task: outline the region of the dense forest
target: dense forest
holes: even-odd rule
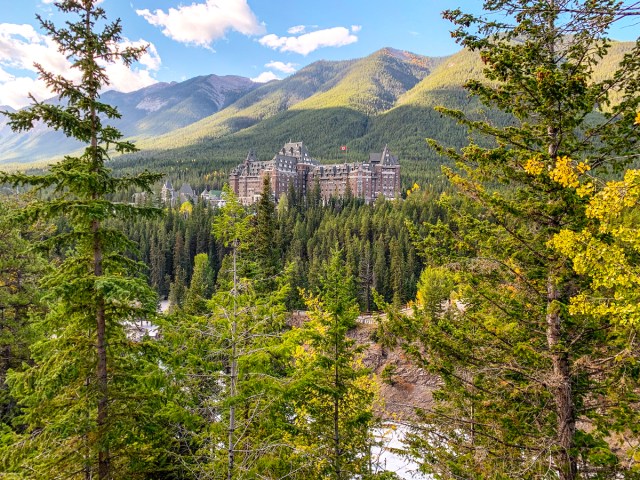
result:
[[[276,203],[267,180],[257,204],[243,207],[227,186],[221,208],[187,202],[171,208],[152,199],[164,175],[126,165],[138,150],[108,123],[119,113],[101,100],[105,61],[135,62],[146,47],[123,45],[121,22],[109,22],[99,0],[64,0],[55,4],[70,20],[62,27],[40,18],[43,29],[75,63],[84,80],[77,84],[39,68],[43,80],[66,102],[38,103],[20,111],[3,112],[18,133],[42,123],[88,145],[84,151],[38,172],[0,173],[0,183],[12,188],[0,200],[0,477],[10,479],[399,479],[378,456],[383,430],[397,427],[379,394],[394,373],[387,369],[379,376],[364,364],[365,348],[357,319],[363,311],[381,311],[368,338],[382,355],[399,351],[409,366],[436,378],[429,401],[411,409],[397,453],[411,459],[422,474],[443,479],[640,479],[640,347],[637,339],[640,326],[640,172],[633,168],[640,149],[640,38],[612,61],[608,55],[618,47],[606,37],[615,21],[640,14],[637,3],[567,0],[487,0],[479,16],[456,10],[444,12],[464,53],[481,57],[482,71],[469,72],[463,97],[445,91],[422,110],[392,109],[347,73],[330,114],[349,132],[366,122],[372,133],[398,114],[417,120],[413,148],[419,149],[421,122],[441,122],[443,133],[423,145],[433,162],[403,169],[407,186],[402,199],[367,204],[349,194],[323,203],[317,187],[302,198],[292,189]],[[223,185],[226,174],[188,156],[165,161],[173,180],[201,179],[209,188]],[[396,101],[437,61],[407,71],[383,85]],[[282,128],[294,128],[295,112],[278,113]],[[146,203],[131,203],[134,192],[146,192]],[[383,58],[370,59],[359,67],[374,69]],[[109,147],[126,156],[111,163]],[[159,302],[167,297],[169,310],[159,313]],[[332,68],[349,70],[349,61]]]
[[[444,211],[437,203],[439,195],[422,191],[416,184],[404,201],[386,201],[382,198],[370,205],[355,197],[333,198],[324,206],[318,191],[305,198],[299,197],[293,189],[276,205],[270,193],[264,201],[272,203],[268,208],[272,213],[266,226],[256,223],[255,228],[268,228],[267,232],[258,231],[273,251],[281,268],[291,263],[296,269],[291,285],[293,298],[287,306],[292,309],[303,307],[302,300],[298,294],[300,288],[314,289],[318,286],[320,267],[330,259],[332,250],[337,248],[343,251],[347,268],[355,278],[359,305],[362,311],[374,310],[372,291],[376,291],[384,300],[398,305],[405,304],[415,298],[417,280],[423,265],[415,250],[407,222],[418,227],[425,222],[435,222],[443,218]],[[151,219],[139,219],[114,223],[115,227],[125,232],[136,245],[136,252],[130,252],[131,256],[147,265],[150,283],[160,297],[166,298],[174,288],[174,303],[182,304],[184,288],[191,283],[195,256],[203,253],[207,255],[214,285],[227,250],[211,234],[211,229],[219,210],[204,202],[193,205],[164,206],[164,215]],[[258,222],[255,207],[249,211],[253,213],[254,222]],[[268,184],[264,187],[270,192]]]

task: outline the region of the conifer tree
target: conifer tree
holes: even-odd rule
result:
[[[277,243],[278,237],[278,222],[269,177],[264,177],[263,190],[260,199],[257,204],[257,210],[255,218],[254,234],[252,238],[251,249],[259,270],[265,279],[264,288],[267,289],[274,284],[273,277],[281,270],[280,259],[280,251]]]
[[[193,315],[206,313],[206,302],[213,290],[213,272],[210,267],[208,255],[204,253],[196,255],[194,262],[194,271],[191,280],[190,285],[185,294],[183,310],[184,309],[185,313]]]
[[[77,18],[61,28],[38,16],[42,27],[81,75],[81,80],[76,82],[46,71],[37,65],[41,77],[61,101],[56,104],[35,102],[30,107],[8,115],[11,128],[16,131],[32,129],[38,121],[88,145],[80,156],[68,156],[41,175],[1,174],[0,181],[53,193],[53,200],[33,202],[24,209],[24,217],[47,219],[63,216],[72,228],[72,232],[55,235],[49,242],[61,250],[70,249],[67,257],[45,283],[50,313],[37,321],[45,337],[32,346],[33,367],[11,377],[12,390],[24,408],[22,419],[27,429],[27,437],[13,453],[19,472],[28,471],[31,478],[55,478],[63,474],[67,478],[133,478],[150,467],[152,455],[153,409],[147,401],[152,397],[143,379],[154,375],[156,368],[126,336],[128,322],[152,317],[156,309],[156,297],[140,273],[140,266],[124,255],[135,247],[120,231],[109,226],[109,220],[156,214],[157,210],[109,201],[110,195],[133,188],[149,191],[160,176],[146,172],[136,176],[114,177],[105,164],[111,151],[125,153],[135,151],[134,145],[121,139],[121,133],[103,122],[120,116],[115,108],[100,102],[100,91],[108,84],[104,64],[118,61],[128,66],[143,54],[144,47],[121,47],[121,22],[107,23],[105,12],[95,0],[64,0],[55,4],[64,13]]]
[[[373,268],[374,286],[376,291],[386,298],[388,295],[388,286],[389,282],[388,273],[388,265],[386,253],[387,249],[384,237],[381,233],[375,242],[373,253],[374,264]]]
[[[365,311],[371,311],[371,290],[373,282],[373,257],[372,257],[370,244],[368,240],[364,240],[362,243],[361,260],[359,266],[360,299]]]
[[[548,0],[484,1],[486,16],[475,16],[456,10],[444,13],[457,27],[453,34],[463,46],[479,54],[485,65],[486,81],[469,81],[466,87],[489,107],[509,114],[507,126],[467,117],[463,112],[440,109],[471,129],[477,137],[460,151],[430,142],[437,151],[455,160],[456,169],[444,169],[451,182],[473,206],[452,211],[450,226],[433,225],[421,248],[432,267],[443,263],[455,276],[457,294],[462,303],[447,310],[425,309],[413,319],[406,319],[402,336],[412,344],[410,351],[444,380],[433,411],[422,413],[431,435],[415,435],[412,444],[425,469],[441,478],[547,478],[550,474],[563,480],[582,478],[633,478],[639,466],[631,451],[616,449],[614,436],[630,434],[637,442],[637,433],[626,429],[638,421],[634,404],[638,378],[625,377],[633,386],[619,384],[626,358],[637,357],[637,348],[623,348],[630,338],[607,318],[568,312],[569,301],[587,286],[586,279],[571,269],[570,261],[549,243],[562,229],[577,230],[585,223],[585,202],[574,190],[565,189],[552,178],[568,164],[582,171],[611,172],[620,167],[637,148],[639,138],[632,126],[639,100],[638,42],[607,80],[592,79],[594,67],[604,60],[612,44],[606,33],[613,22],[629,12],[624,3],[604,1]],[[442,305],[441,289],[429,289],[434,297],[425,299],[427,305]],[[613,90],[621,93],[619,101],[611,102]]]
[[[356,326],[356,319],[359,313],[354,282],[344,266],[340,251],[336,250],[326,264],[321,278],[320,289],[318,296],[307,295],[305,299],[310,320],[298,331],[291,332],[301,343],[294,359],[296,366],[293,387],[289,394],[295,409],[295,422],[298,432],[299,443],[307,459],[305,472],[308,477],[342,480],[370,474],[370,450],[372,431],[376,424],[373,408],[375,389],[368,370],[361,363],[362,348],[347,336],[347,332]]]

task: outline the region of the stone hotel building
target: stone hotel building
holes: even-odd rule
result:
[[[291,183],[299,194],[305,195],[318,183],[323,200],[327,201],[331,196],[344,196],[348,184],[353,195],[362,198],[368,203],[372,202],[381,194],[388,199],[398,198],[400,194],[400,166],[397,157],[391,154],[386,145],[381,153],[371,153],[367,163],[347,163],[324,165],[313,159],[302,142],[289,142],[269,161],[259,161],[254,152],[250,152],[244,162],[232,170],[229,180],[230,186],[243,204],[248,205],[256,202],[262,192],[264,177],[269,177],[273,193],[276,199],[287,192]]]

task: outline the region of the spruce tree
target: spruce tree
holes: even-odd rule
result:
[[[278,222],[269,177],[265,177],[263,183],[263,190],[260,199],[257,204],[257,210],[254,222],[254,233],[250,248],[253,253],[258,268],[266,281],[263,287],[265,291],[275,284],[274,277],[281,270],[280,253],[280,247],[277,243],[278,239]]]
[[[81,156],[68,156],[41,175],[2,174],[0,182],[30,186],[42,195],[51,194],[51,201],[35,201],[25,208],[23,216],[36,219],[64,218],[72,228],[70,232],[57,234],[48,242],[69,254],[43,284],[49,304],[49,314],[37,321],[45,336],[31,348],[33,366],[11,377],[12,390],[25,410],[22,419],[27,429],[27,437],[13,452],[17,471],[28,471],[31,478],[97,478],[101,480],[116,478],[133,478],[149,467],[152,456],[153,409],[147,401],[151,396],[144,378],[153,375],[157,367],[139,351],[142,345],[127,340],[127,326],[133,321],[154,316],[157,299],[141,274],[140,266],[124,255],[136,247],[118,230],[110,227],[110,220],[157,214],[157,210],[110,201],[110,196],[134,188],[150,192],[151,186],[161,176],[145,172],[136,176],[115,177],[106,166],[110,152],[127,153],[135,150],[134,145],[121,139],[121,132],[103,122],[120,116],[115,108],[100,102],[100,92],[108,83],[104,65],[118,60],[129,66],[143,54],[145,47],[120,47],[122,28],[119,20],[108,24],[104,11],[95,0],[65,0],[55,3],[59,10],[75,18],[61,28],[38,16],[42,27],[81,74],[81,80],[76,82],[46,71],[37,65],[41,77],[61,101],[55,104],[34,102],[30,107],[8,115],[11,128],[15,131],[30,130],[39,122],[87,144]]]
[[[193,315],[198,314],[206,313],[206,302],[213,290],[213,272],[209,264],[208,254],[202,253],[195,256],[193,273],[189,287],[185,292],[183,309],[185,313]]]

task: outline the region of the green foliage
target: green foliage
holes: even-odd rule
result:
[[[32,364],[22,372],[12,372],[9,378],[13,393],[23,407],[20,422],[24,425],[25,435],[8,454],[8,470],[35,478],[53,478],[63,474],[68,478],[135,478],[155,469],[162,433],[155,429],[154,416],[159,398],[156,387],[159,369],[151,348],[144,342],[134,342],[127,337],[128,329],[139,319],[152,319],[156,309],[156,297],[140,273],[140,265],[124,255],[135,247],[119,230],[109,227],[109,220],[156,214],[154,209],[112,202],[108,196],[132,187],[148,191],[160,177],[147,172],[131,177],[115,177],[105,166],[109,149],[121,153],[134,151],[132,143],[122,141],[120,131],[103,124],[103,120],[118,117],[116,109],[99,101],[99,90],[109,82],[99,62],[123,61],[128,66],[144,52],[141,48],[115,48],[121,40],[120,22],[106,23],[105,11],[91,2],[62,1],[57,4],[61,12],[78,17],[59,30],[49,21],[40,18],[41,25],[71,60],[83,77],[78,84],[38,68],[41,76],[62,101],[58,104],[35,103],[29,108],[9,114],[9,125],[16,131],[31,129],[38,121],[88,145],[79,157],[68,157],[40,175],[0,174],[0,179],[8,184],[32,186],[35,192],[54,191],[50,201],[34,201],[24,208],[22,216],[31,219],[53,219],[63,216],[71,229],[49,238],[47,243],[67,252],[64,260],[44,281],[48,314],[34,319],[39,338],[31,347]],[[103,25],[103,31],[95,31],[98,25]]]
[[[188,472],[198,478],[252,478],[256,475],[271,475],[279,479],[289,473],[295,455],[286,433],[288,408],[282,395],[289,370],[290,348],[279,338],[284,329],[285,312],[283,300],[287,294],[288,279],[274,280],[273,289],[263,293],[255,287],[256,280],[265,276],[256,270],[249,259],[250,252],[243,243],[251,240],[251,218],[227,188],[225,194],[227,202],[214,221],[214,232],[219,240],[230,248],[229,262],[222,262],[230,270],[221,274],[218,288],[207,305],[206,311],[194,311],[189,308],[190,288],[182,311],[164,324],[162,342],[167,352],[168,377],[174,391],[166,414],[178,428],[174,434],[182,439],[180,461]],[[207,264],[205,256],[198,255],[191,287]]]
[[[19,369],[30,360],[28,345],[33,341],[34,333],[28,317],[42,313],[41,295],[37,285],[48,268],[44,259],[30,248],[31,244],[47,231],[43,224],[31,227],[15,223],[15,217],[22,202],[4,198],[0,202],[0,428],[3,432],[0,442],[0,451],[16,440],[12,435],[19,431],[20,425],[13,422],[14,418],[20,413],[15,399],[10,393],[6,382],[7,372],[13,369]]]
[[[417,288],[416,302],[419,309],[427,311],[433,317],[440,315],[448,307],[448,303],[451,299],[451,295],[455,287],[455,280],[454,276],[448,269],[441,267],[433,267],[427,266],[421,273]]]
[[[184,312],[191,315],[202,314],[206,312],[206,301],[212,295],[214,285],[213,278],[213,274],[208,257],[207,253],[200,253],[194,257],[194,267],[190,285],[185,294],[184,305]]]
[[[264,278],[260,288],[267,292],[273,284],[272,280],[281,269],[281,246],[278,237],[278,228],[274,202],[270,184],[269,177],[265,177],[263,185],[263,191],[260,198],[256,206],[256,214],[254,219],[253,232],[251,243],[249,247],[256,262],[258,270]]]
[[[585,199],[556,181],[566,163],[602,175],[620,168],[637,148],[639,138],[633,123],[638,104],[638,43],[605,78],[593,78],[612,47],[605,34],[622,7],[611,2],[541,1],[484,1],[486,16],[467,15],[458,10],[444,13],[457,27],[453,36],[485,62],[484,79],[470,78],[466,87],[490,109],[504,112],[502,117],[475,118],[464,111],[438,108],[477,135],[461,150],[430,141],[432,148],[456,162],[456,167],[443,169],[451,182],[467,200],[467,205],[454,204],[445,196],[441,203],[449,208],[447,222],[428,225],[429,234],[420,241],[420,250],[429,264],[419,283],[420,301],[413,317],[389,322],[418,363],[440,376],[444,385],[434,394],[435,406],[419,413],[424,424],[409,441],[414,454],[421,460],[423,470],[441,478],[547,478],[549,474],[564,480],[579,478],[636,478],[639,466],[631,451],[615,449],[617,435],[634,444],[638,433],[621,426],[638,422],[627,415],[637,400],[638,376],[628,375],[627,362],[635,362],[639,353],[625,332],[615,327],[610,316],[591,316],[569,309],[570,299],[587,288],[588,281],[571,268],[571,263],[548,243],[562,230],[578,231],[586,224]],[[611,91],[625,92],[612,100]]]
[[[334,251],[322,273],[320,290],[317,296],[307,295],[305,299],[310,319],[299,331],[291,331],[300,343],[295,354],[294,383],[289,395],[294,410],[297,448],[302,451],[306,460],[304,467],[306,477],[340,479],[356,478],[369,473],[372,430],[377,423],[373,410],[375,386],[361,362],[362,348],[346,335],[354,326],[359,312],[355,294],[355,285],[343,262],[339,251]]]

